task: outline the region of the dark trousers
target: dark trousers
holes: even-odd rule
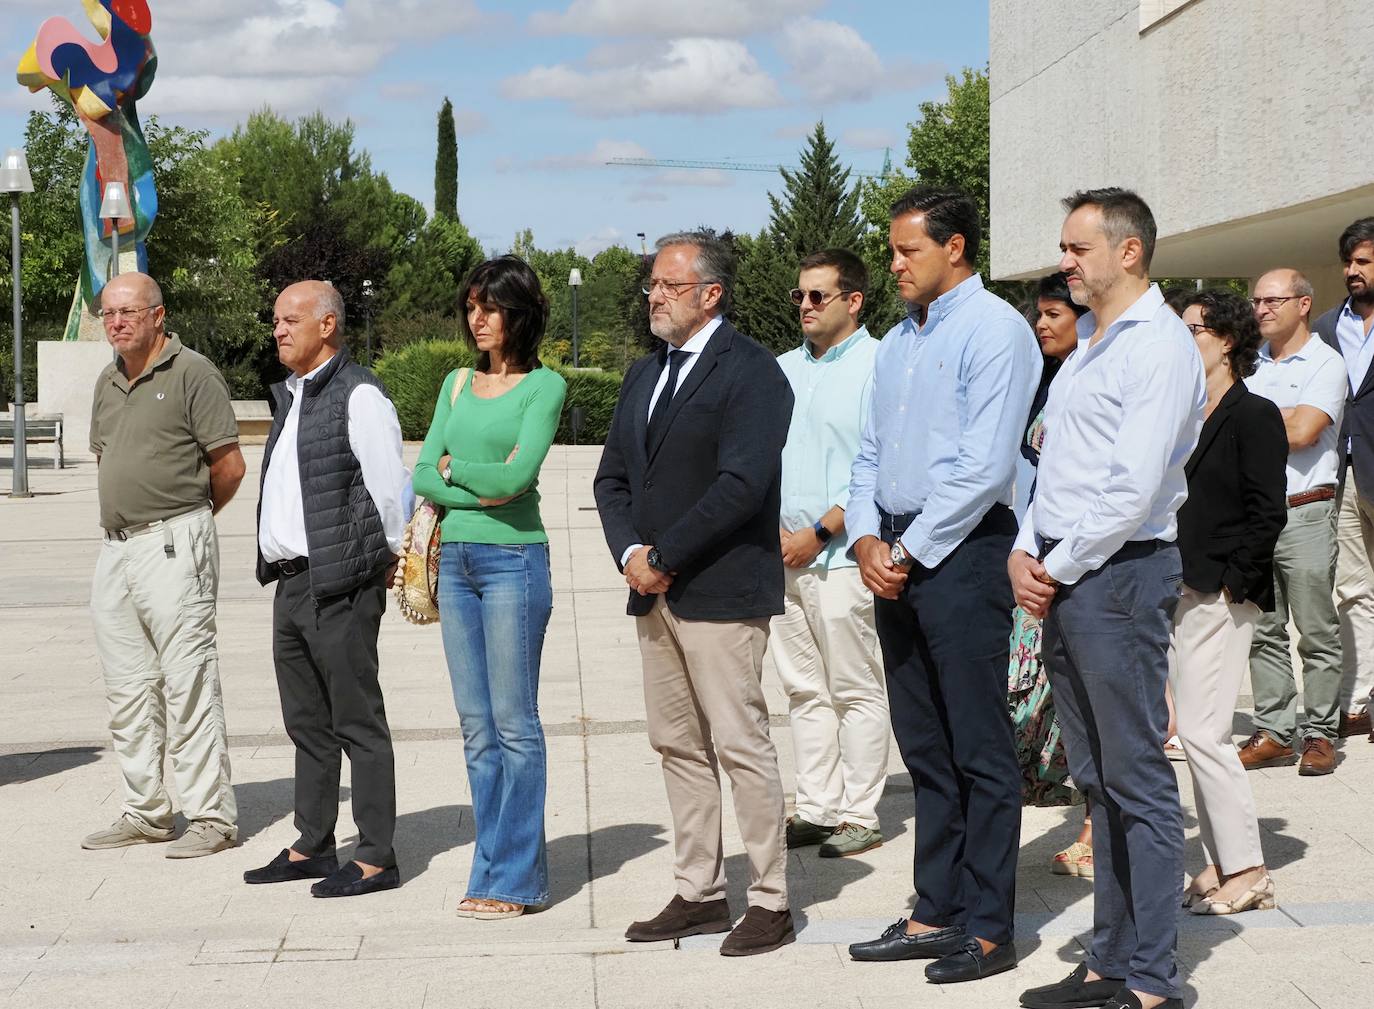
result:
[[[311,593],[308,572],[279,578],[274,600],[273,653],[285,728],[295,747],[295,825],[301,835],[292,848],[308,856],[334,851],[342,754],[347,753],[351,768],[352,808],[359,835],[355,859],[385,868],[396,864],[392,846],[396,815],[394,755],[378,677],[377,637],[386,601],[386,580],[381,573],[353,592],[316,603]]]
[[[1047,668],[1072,780],[1092,804],[1094,867],[1094,934],[1086,964],[1103,977],[1124,978],[1129,988],[1167,997],[1179,996],[1175,955],[1183,869],[1183,821],[1175,774],[1161,747],[1168,720],[1165,691],[1170,630],[1182,579],[1180,554],[1174,544],[1129,543],[1103,566],[1069,586],[1060,586],[1043,627],[1042,658]]]
[[[974,531],[934,570],[915,565],[898,600],[875,600],[876,625],[885,663],[893,730],[904,762],[911,774],[916,796],[914,881],[918,896],[912,918],[932,926],[963,925],[970,934],[998,945],[1012,940],[1017,858],[1021,817],[1020,776],[1007,700],[1007,667],[1013,600],[1006,564],[1017,528],[1011,510],[995,504]],[[883,539],[888,542],[906,528],[907,517],[884,517]]]

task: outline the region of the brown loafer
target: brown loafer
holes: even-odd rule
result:
[[[1334,747],[1331,741],[1314,736],[1304,739],[1298,773],[1304,776],[1314,776],[1330,774],[1335,770],[1336,761]]]
[[[1346,738],[1359,735],[1367,735],[1371,733],[1371,717],[1367,710],[1354,715],[1349,715],[1344,712],[1340,714],[1338,730],[1337,734],[1339,738]]]
[[[711,934],[729,931],[732,925],[727,902],[724,898],[702,902],[690,902],[679,896],[674,896],[665,909],[652,919],[631,923],[625,934],[626,939],[633,942],[648,942],[663,941],[701,934]]]
[[[724,956],[746,956],[770,952],[795,941],[796,936],[789,910],[773,911],[752,905],[739,923],[723,942],[719,952]]]
[[[1296,755],[1292,748],[1281,743],[1266,731],[1257,729],[1253,734],[1238,750],[1242,766],[1247,770],[1290,764]]]

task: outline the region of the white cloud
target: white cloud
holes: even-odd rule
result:
[[[831,21],[804,18],[788,22],[782,29],[779,49],[791,67],[792,73],[809,98],[819,102],[856,101],[872,97],[885,76],[882,61],[869,43],[852,27]]]
[[[668,169],[658,173],[647,180],[646,185],[719,188],[733,185],[733,179],[726,171],[717,169]]]
[[[759,108],[779,105],[782,99],[775,82],[760,67],[745,45],[732,39],[683,38],[670,41],[662,51],[639,51],[636,61],[599,69],[582,69],[563,64],[537,67],[502,81],[502,92],[509,98],[531,100],[558,100],[570,102],[576,112],[587,115],[608,116],[642,113],[708,115],[733,108]]]
[[[899,146],[899,141],[895,132],[884,128],[853,128],[845,130],[842,134],[841,139],[844,146],[860,150],[882,150],[886,148],[894,148]]]
[[[535,34],[581,35],[599,37],[648,37],[713,36],[735,38],[748,34],[776,29],[788,19],[814,11],[823,5],[824,0],[699,0],[692,3],[682,3],[675,0],[574,0],[564,12],[540,11],[532,14],[527,24]]]
[[[578,254],[591,258],[610,247],[625,244],[625,235],[617,227],[607,226],[577,240],[572,244]]]
[[[641,145],[633,141],[602,139],[595,144],[592,150],[571,154],[549,156],[532,162],[530,167],[539,170],[571,170],[595,167],[600,168],[613,158],[647,158],[651,156],[649,151]]]

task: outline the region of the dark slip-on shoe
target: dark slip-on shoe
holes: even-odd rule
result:
[[[963,926],[953,926],[911,935],[906,934],[907,919],[902,919],[886,929],[878,939],[852,944],[848,947],[852,960],[868,962],[885,962],[915,959],[939,959],[959,950],[968,938]]]
[[[1018,962],[1014,946],[1011,942],[1004,943],[985,953],[977,939],[970,937],[959,950],[928,965],[925,969],[925,976],[929,982],[938,984],[962,982],[982,979],[1015,968]]]
[[[720,950],[722,956],[747,956],[770,952],[795,941],[795,931],[789,910],[774,911],[751,905],[744,916],[722,943]]]
[[[1133,992],[1123,986],[1111,1000],[1104,1004],[1104,1009],[1143,1009],[1141,1001]],[[1167,999],[1157,1005],[1154,1009],[1183,1009],[1183,1002],[1181,998],[1176,997]]]
[[[262,884],[326,878],[338,871],[339,867],[336,855],[332,853],[310,857],[303,860],[292,861],[289,856],[289,849],[284,849],[273,860],[263,867],[245,871],[243,875],[244,882],[250,884]]]
[[[692,902],[675,895],[662,911],[652,919],[631,923],[624,936],[630,942],[650,942],[671,940],[699,934],[712,934],[729,931],[732,925],[727,902],[724,898],[701,902]]]
[[[1064,980],[1051,984],[1029,989],[1021,994],[1020,1003],[1024,1009],[1095,1009],[1106,1005],[1120,990],[1124,980],[1105,978],[1093,981],[1087,981],[1088,968],[1085,963],[1080,963]]]
[[[401,884],[398,866],[388,867],[369,877],[364,877],[362,868],[353,860],[337,869],[331,876],[316,883],[311,888],[312,896],[321,898],[354,896],[398,888]]]

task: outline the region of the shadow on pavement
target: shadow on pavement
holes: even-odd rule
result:
[[[0,786],[25,783],[54,774],[59,774],[97,761],[104,748],[87,746],[83,747],[71,747],[17,754],[0,755]]]
[[[668,843],[669,830],[661,824],[629,823],[604,827],[587,834],[567,835],[553,839],[547,847],[550,878],[550,907],[578,894],[587,883],[615,875],[624,865]],[[671,881],[665,881],[664,890],[670,889]]]

